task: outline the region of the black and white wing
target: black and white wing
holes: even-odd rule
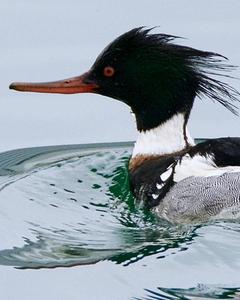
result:
[[[193,154],[197,153],[201,155],[212,155],[215,163],[217,167],[234,166],[240,166],[240,137],[226,137],[228,138],[224,138],[210,139],[204,142],[198,144],[190,151],[192,155]]]
[[[174,184],[173,180],[175,167],[177,163],[176,158],[172,157],[160,159],[146,160],[139,168],[130,171],[130,186],[135,196],[138,201],[143,202],[146,207],[151,208],[159,204],[159,203]]]

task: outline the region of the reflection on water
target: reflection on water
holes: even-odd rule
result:
[[[21,268],[52,268],[60,266],[66,266],[92,264],[105,259],[128,265],[150,254],[159,253],[159,257],[163,257],[171,252],[182,251],[186,249],[196,235],[195,228],[176,227],[158,219],[150,213],[135,207],[134,200],[129,191],[127,165],[130,152],[126,149],[102,151],[72,157],[45,164],[40,167],[32,167],[27,171],[4,177],[1,192],[1,197],[5,203],[1,211],[8,226],[8,230],[2,230],[8,242],[19,228],[23,228],[21,245],[10,244],[6,247],[1,246],[0,263],[6,265],[11,265]],[[24,162],[25,166],[27,162],[25,158]],[[16,219],[12,214],[16,214]],[[39,160],[36,165],[39,166]]]
[[[198,225],[172,225],[140,207],[136,206],[129,190],[127,166],[130,153],[129,145],[119,145],[91,147],[69,146],[26,149],[0,154],[0,265],[11,266],[21,269],[40,269],[86,265],[92,266],[101,261],[107,261],[117,267],[134,270],[134,266],[141,264],[141,268],[145,268],[145,274],[156,282],[160,274],[159,284],[154,286],[139,286],[142,297],[136,297],[132,299],[175,299],[236,298],[239,292],[240,280],[240,238],[240,227],[238,222],[221,221]],[[185,282],[193,281],[198,284],[186,287]],[[160,284],[165,276],[169,285]],[[213,279],[214,284],[205,284]],[[185,279],[178,273],[183,272]],[[205,279],[203,283],[197,277]]]
[[[240,299],[240,288],[218,287],[219,286],[209,285],[200,284],[195,287],[187,289],[165,288],[158,288],[157,291],[146,290],[147,295],[142,298],[133,298],[136,300],[163,300],[167,299],[171,300],[180,299],[184,300],[191,299]]]

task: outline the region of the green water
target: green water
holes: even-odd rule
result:
[[[0,155],[1,174],[0,181],[0,233],[1,237],[0,252],[0,275],[6,268],[17,268],[15,272],[29,272],[34,269],[36,273],[47,270],[56,274],[64,269],[78,268],[79,275],[86,268],[102,286],[106,293],[95,299],[201,299],[217,299],[227,299],[237,297],[240,285],[240,226],[238,222],[219,221],[214,223],[176,226],[160,219],[137,205],[129,190],[127,165],[131,150],[130,144],[107,144],[91,146],[70,146],[35,148],[4,153]],[[116,286],[116,297],[108,295],[108,285]],[[91,285],[92,280],[87,277],[83,279],[84,285]],[[104,277],[105,272],[111,274],[106,283]],[[115,282],[122,282],[122,290]],[[89,289],[89,299],[93,299]],[[102,273],[98,270],[104,265]]]

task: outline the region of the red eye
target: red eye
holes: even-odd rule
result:
[[[103,72],[106,77],[110,77],[114,75],[115,71],[116,70],[112,67],[108,66],[106,67],[105,67]]]

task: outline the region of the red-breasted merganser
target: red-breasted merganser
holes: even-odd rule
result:
[[[135,144],[129,166],[130,184],[135,197],[164,218],[173,222],[202,221],[214,218],[231,218],[240,216],[240,138],[227,138],[211,139],[199,144],[195,145],[186,127],[195,97],[207,96],[211,99],[220,103],[235,114],[237,109],[233,102],[238,100],[239,93],[227,84],[216,79],[216,75],[230,67],[222,61],[224,57],[216,53],[203,51],[179,45],[174,43],[175,36],[164,34],[152,34],[149,29],[142,27],[132,30],[122,35],[107,46],[99,56],[89,71],[81,76],[51,83],[12,83],[9,88],[21,91],[27,91],[45,93],[96,93],[119,100],[129,105],[136,118],[136,122],[139,136]]]

